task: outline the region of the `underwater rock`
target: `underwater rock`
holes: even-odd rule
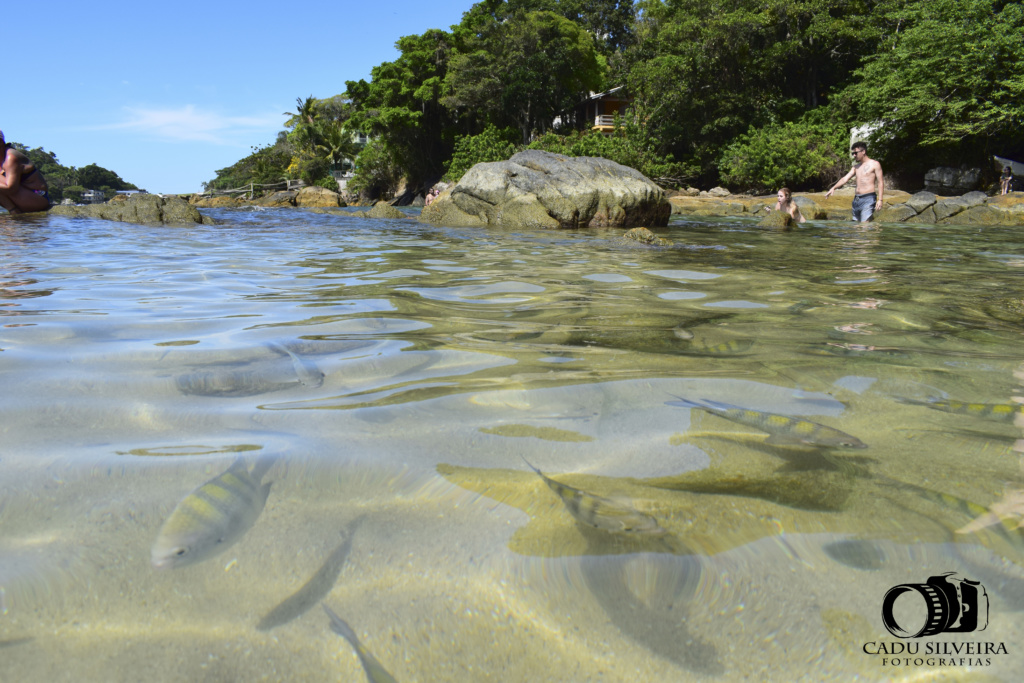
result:
[[[623,240],[630,240],[649,245],[656,246],[671,246],[672,242],[668,240],[658,237],[645,227],[637,227],[626,231],[622,237]]]
[[[364,213],[365,217],[374,218],[401,219],[410,218],[407,214],[383,201],[378,201],[372,208]]]

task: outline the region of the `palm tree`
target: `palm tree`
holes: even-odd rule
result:
[[[359,150],[358,144],[354,142],[352,134],[341,123],[334,121],[325,121],[321,120],[311,127],[313,134],[313,146],[318,155],[326,159],[333,169],[340,169],[343,162],[347,159],[354,159]]]
[[[293,117],[285,125],[296,125],[302,124],[307,125],[312,125],[318,114],[318,104],[316,99],[311,95],[304,99],[300,97],[296,99],[297,105],[296,112],[284,112],[284,114]]]

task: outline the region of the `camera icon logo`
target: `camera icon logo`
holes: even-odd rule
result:
[[[987,592],[979,582],[958,576],[952,571],[944,574],[930,577],[922,584],[902,584],[889,589],[884,598],[882,609],[883,624],[891,634],[900,638],[917,638],[931,636],[946,632],[970,632],[983,630],[988,626],[989,603]]]

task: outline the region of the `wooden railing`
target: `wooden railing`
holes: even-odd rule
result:
[[[301,180],[284,180],[277,183],[262,184],[252,183],[238,188],[226,189],[222,190],[218,189],[210,191],[208,194],[215,195],[221,195],[234,194],[247,195],[247,199],[253,199],[256,189],[263,191],[289,190],[304,187],[305,183]]]

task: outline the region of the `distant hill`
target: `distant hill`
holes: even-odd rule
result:
[[[62,166],[55,154],[40,147],[30,149],[16,142],[10,142],[11,146],[25,153],[46,178],[51,199],[55,203],[59,203],[67,197],[79,203],[85,190],[101,190],[108,199],[120,190],[138,190],[136,186],[123,180],[118,174],[93,163],[80,168]]]

